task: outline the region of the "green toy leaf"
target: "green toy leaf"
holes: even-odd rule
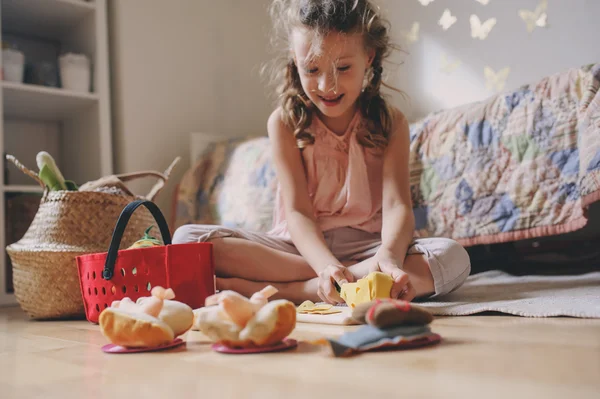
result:
[[[48,165],[43,165],[39,173],[40,178],[46,185],[51,191],[64,190],[67,188],[66,185],[59,180],[56,175]]]
[[[68,180],[65,181],[65,182],[67,189],[67,190],[72,191],[78,191],[79,189],[79,188],[75,182]]]
[[[152,236],[150,236],[150,232],[154,226],[155,225],[152,225],[146,229],[144,234],[143,239],[149,239],[156,240],[156,238]]]
[[[46,185],[51,191],[58,191],[62,190],[75,191],[79,190],[78,186],[73,181],[65,180],[61,172],[57,166],[52,156],[47,151],[41,151],[36,155],[36,160],[39,170],[38,176]]]

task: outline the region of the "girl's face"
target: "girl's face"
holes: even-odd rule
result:
[[[316,51],[311,51],[312,37],[309,30],[303,29],[296,29],[292,35],[292,52],[299,74],[303,89],[308,97],[323,115],[330,118],[335,118],[345,115],[349,111],[353,112],[355,104],[362,90],[365,74],[372,62],[372,55],[367,53],[364,48],[363,39],[360,34],[347,34],[332,32],[323,38],[320,45]]]

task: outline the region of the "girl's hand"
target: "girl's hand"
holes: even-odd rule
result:
[[[391,291],[390,297],[394,299],[398,299],[410,301],[416,297],[416,291],[410,280],[409,275],[401,269],[396,260],[392,256],[385,254],[378,254],[376,257],[379,268],[380,271],[391,276],[394,281]]]
[[[336,289],[334,284],[334,280],[340,287],[349,282],[353,282],[354,278],[351,272],[347,268],[342,265],[328,265],[324,270],[319,273],[319,280],[318,295],[326,303],[334,304],[342,303],[343,301]]]

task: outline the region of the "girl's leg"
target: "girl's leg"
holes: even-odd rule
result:
[[[469,255],[463,247],[453,240],[445,238],[427,238],[423,239],[416,239],[409,248],[405,261],[401,267],[407,273],[415,291],[416,298],[444,295],[454,290],[462,285],[470,273],[471,268]],[[378,248],[374,248],[362,254],[363,260],[349,267],[355,278],[361,278],[373,271],[379,271],[378,266],[374,257]]]
[[[415,291],[415,297],[418,298],[432,295],[435,291],[433,277],[427,259],[425,255],[415,254],[406,256],[404,264],[401,266],[403,271],[407,273],[410,282]],[[357,279],[361,278],[374,271],[380,271],[375,258],[372,257],[350,266],[349,269],[355,277]]]
[[[316,277],[316,273],[291,244],[284,240],[264,234],[217,226],[199,225],[188,225],[178,228],[173,237],[173,243],[205,242],[209,241],[213,243],[213,249],[216,273],[217,277],[232,277],[255,281],[283,282],[304,281]]]
[[[279,290],[270,300],[279,299],[286,299],[298,305],[306,300],[310,300],[316,303],[322,300],[317,296],[318,283],[318,279],[314,278],[306,281],[291,282],[287,283],[267,282],[261,282],[253,281],[237,278],[217,278],[217,290],[232,290],[237,292],[244,296],[249,297],[254,293],[261,290],[267,285],[271,285]]]
[[[433,279],[433,295],[437,297],[451,292],[458,288],[465,282],[471,271],[471,267],[470,258],[467,251],[459,244],[454,240],[446,238],[425,238],[421,239],[416,239],[408,251],[408,256],[418,254],[422,256],[425,260]]]
[[[272,299],[286,299],[292,301],[297,305],[306,300],[310,300],[314,302],[321,302],[321,298],[317,295],[318,289],[318,279],[317,277],[304,281],[297,281],[284,283],[267,281],[262,282],[239,278],[217,278],[217,290],[232,290],[248,297],[254,293],[259,291],[267,285],[271,285],[278,289],[278,293],[273,296]],[[434,285],[428,262],[423,255],[408,255],[406,259],[403,269],[408,275],[411,283],[416,291],[416,297],[428,296],[434,293]],[[351,261],[347,261],[343,262],[353,274],[356,279],[362,278],[371,272],[379,270],[373,257],[358,263]]]
[[[310,300],[314,302],[321,302],[318,292],[318,278],[314,277],[305,281],[294,281],[285,283],[269,281],[260,282],[241,278],[217,278],[217,289],[222,290],[233,290],[247,297],[260,290],[267,285],[271,285],[278,289],[278,293],[271,298],[276,299],[286,299],[292,301],[297,305],[306,300]],[[410,254],[405,257],[405,262],[402,268],[407,274],[412,285],[416,292],[415,297],[417,298],[431,296],[435,293],[435,284],[428,260],[426,255],[422,254]],[[371,272],[375,271],[379,271],[375,258],[371,257],[360,262],[352,261],[347,261],[341,262],[348,266],[356,280],[364,277]]]
[[[215,269],[217,277],[237,277],[243,279],[255,281],[286,282],[303,281],[316,277],[316,273],[301,256],[274,249],[258,243],[239,238],[223,238],[213,240],[214,248]]]

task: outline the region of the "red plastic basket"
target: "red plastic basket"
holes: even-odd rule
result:
[[[171,244],[171,236],[163,215],[154,203],[140,200],[128,204],[123,210],[115,227],[108,252],[83,255],[77,257],[80,286],[87,320],[97,324],[100,313],[114,301],[128,297],[134,301],[143,296],[150,296],[152,287],[159,286],[173,289],[175,293],[175,300],[185,303],[194,309],[203,307],[206,298],[215,293],[213,253],[211,243]],[[150,211],[158,225],[165,245],[152,247],[119,250],[121,239],[129,219],[135,210],[143,205]]]

